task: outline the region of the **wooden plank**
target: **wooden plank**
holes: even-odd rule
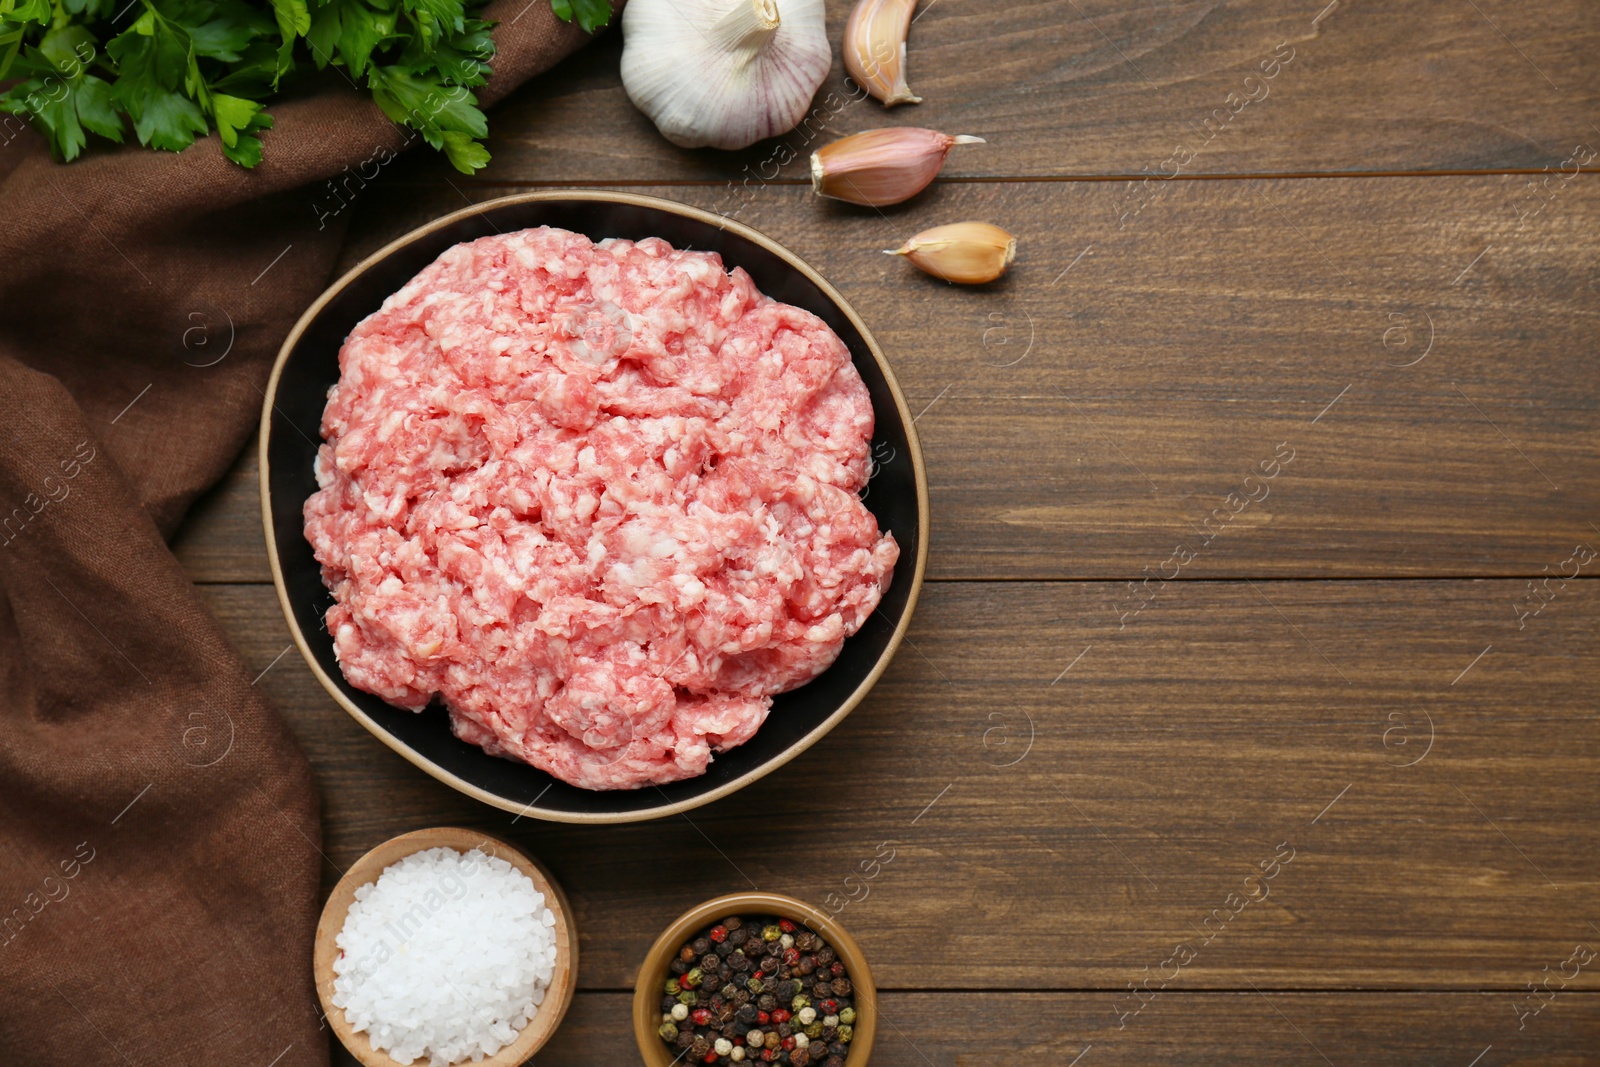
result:
[[[588,829],[518,820],[453,793],[382,747],[325,696],[290,645],[270,586],[208,586],[203,590],[253,672],[275,664],[257,683],[286,717],[310,757],[323,798],[328,879],[382,839],[423,826],[460,824],[507,836],[546,862],[571,895],[582,940],[581,987],[628,989],[639,958],[667,920],[706,897],[755,884],[834,908],[871,955],[881,985],[891,989],[1121,989],[1171,965],[1178,945],[1193,952],[1168,989],[1522,989],[1582,941],[1600,946],[1591,906],[1600,869],[1600,733],[1593,728],[1600,684],[1591,666],[1600,647],[1600,583],[1573,581],[1517,629],[1522,581],[1194,582],[1168,589],[1119,626],[1125,586],[1102,583],[936,583],[926,588],[906,645],[867,701],[814,750],[732,798],[661,823]],[[1596,988],[1595,967],[1574,988]]]
[[[983,1067],[998,1063],[1031,1061],[1061,1067],[1111,1064],[1204,1067],[1222,1062],[1301,1067],[1327,1062],[1381,1067],[1430,1063],[1465,1065],[1489,1048],[1473,1067],[1503,1067],[1510,1062],[1573,1067],[1591,1063],[1600,1035],[1600,997],[1574,993],[1560,995],[1518,1032],[1513,1000],[1505,994],[1373,993],[1258,994],[1247,990],[1241,993],[1165,994],[1126,1028],[1118,1031],[1109,993],[1023,994],[889,993],[880,1002],[884,1020],[870,1060],[875,1067]],[[595,1064],[636,1062],[626,994],[581,992],[553,1042],[537,1058],[538,1067],[591,1067]]]
[[[925,0],[910,37],[909,79],[925,102],[888,111],[853,94],[839,62],[818,94],[808,126],[744,152],[686,151],[669,144],[627,100],[619,77],[620,35],[615,34],[512,95],[490,115],[492,161],[475,182],[609,183],[646,179],[726,182],[731,178],[808,180],[805,159],[817,143],[870,127],[911,124],[987,137],[990,145],[953,154],[946,174],[955,178],[1134,175],[1159,171],[1180,144],[1195,154],[1182,168],[1185,174],[1234,174],[1527,169],[1555,168],[1578,141],[1600,145],[1593,118],[1600,107],[1600,70],[1590,59],[1600,47],[1600,13],[1586,0],[1527,5],[1505,0],[1418,0],[1400,6],[1293,0],[1128,4],[1105,0],[1041,0],[998,8],[981,0]],[[432,153],[396,165],[401,180],[461,178]],[[829,34],[837,53],[849,2],[830,0]]]
[[[271,573],[267,561],[261,513],[256,442],[254,436],[223,480],[194,504],[172,542],[173,551],[191,579],[197,582],[271,582]]]
[[[1599,312],[1593,279],[1600,275],[1600,180],[1586,174],[1558,187],[1542,210],[1525,218],[1520,179],[1504,177],[1174,182],[1119,231],[1124,192],[1109,182],[943,186],[925,207],[885,216],[812,204],[799,188],[764,189],[753,220],[815,264],[854,302],[883,344],[916,411],[928,461],[934,516],[930,575],[935,578],[1132,578],[1161,570],[1179,544],[1192,556],[1180,577],[1538,575],[1558,564],[1577,541],[1600,536],[1600,383],[1589,364]],[[879,253],[923,225],[967,216],[1010,226],[1022,242],[1015,272],[993,288],[952,290]],[[248,470],[242,470],[180,542],[180,551],[202,580],[264,579]],[[375,191],[362,203],[347,262],[425,220],[461,206],[464,193],[446,189]],[[650,191],[714,208],[717,189],[650,187]],[[1279,453],[1296,457],[1269,483],[1244,480]]]

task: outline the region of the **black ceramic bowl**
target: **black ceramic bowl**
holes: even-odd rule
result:
[[[436,778],[488,804],[532,817],[565,822],[626,822],[656,818],[711,802],[780,767],[821,738],[862,700],[888,663],[906,630],[922,581],[928,542],[927,481],[911,414],[882,353],[853,309],[816,271],[771,239],[735,221],[666,200],[624,193],[563,191],[516,196],[482,203],[424,226],[377,252],[332,286],[302,317],[284,343],[267,387],[260,443],[260,474],[268,553],[279,597],[293,636],[316,677],[338,704],[384,743]],[[346,682],[322,620],[332,602],[303,531],[302,504],[317,488],[312,467],[328,390],[338,381],[338,350],[353,327],[451,245],[480,237],[548,224],[582,233],[593,239],[661,237],[677,248],[716,251],[729,269],[742,266],[766,295],[816,313],[844,340],[870,393],[876,416],[874,456],[879,466],[865,501],[883,529],[893,532],[902,550],[893,580],[877,611],[845,645],[835,665],[806,685],[776,697],[769,717],[752,741],[715,758],[704,776],[663,786],[600,792],[575,788],[531,766],[491,756],[452,735],[445,710],[436,704],[419,714],[398,709]]]

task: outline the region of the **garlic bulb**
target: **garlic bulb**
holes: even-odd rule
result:
[[[651,118],[666,138],[679,146],[738,149],[792,129],[799,123],[832,64],[831,46],[825,33],[823,0],[629,0],[621,15],[624,40],[621,71],[624,87],[635,106]]]
[[[1014,260],[1017,239],[999,227],[983,222],[962,222],[932,228],[913,236],[900,249],[884,250],[886,254],[904,256],[923,271],[948,282],[964,284],[982,284],[999,278]]]
[[[812,185],[816,194],[867,206],[886,206],[903,202],[924,189],[934,180],[953,146],[985,142],[982,138],[966,135],[951,136],[937,131],[914,127],[894,127],[860,132],[831,143],[811,154]]]

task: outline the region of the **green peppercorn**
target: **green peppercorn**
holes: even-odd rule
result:
[[[670,1021],[661,1023],[658,1031],[659,1035],[664,1041],[671,1042],[675,1042],[678,1035],[678,1028]]]
[[[698,995],[693,990],[687,990],[679,994],[678,999],[679,1003],[692,1007],[698,1003]]]
[[[762,933],[762,940],[766,942],[775,942],[779,940],[782,935],[782,931],[780,927],[776,925],[770,925],[763,928]]]
[[[759,978],[753,977],[748,980],[747,988],[751,994],[760,994],[765,987],[763,982]]]
[[[840,1011],[839,1016],[841,1024],[853,1024],[856,1020],[856,1010],[852,1007],[846,1007]]]
[[[804,1032],[810,1040],[814,1041],[821,1037],[824,1027],[820,1021],[814,1021],[804,1027]]]
[[[811,1005],[812,1001],[806,996],[802,994],[796,994],[791,1001],[792,1011],[797,1012]]]
[[[838,1040],[843,1043],[847,1044],[851,1042],[853,1038],[853,1026],[846,1024],[841,1024],[838,1029]]]
[[[697,967],[692,969],[685,975],[681,984],[688,987],[698,987],[704,975],[703,971]]]
[[[663,987],[665,993],[670,996],[675,996],[682,991],[679,981],[675,978],[669,978],[664,982]]]

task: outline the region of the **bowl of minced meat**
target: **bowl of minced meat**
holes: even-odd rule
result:
[[[400,239],[338,282],[303,318],[281,351],[264,408],[261,463],[270,555],[285,614],[313,670],[337,701],[381,739],[436,777],[508,811],[573,822],[653,818],[723,796],[798,755],[857,705],[890,659],[910,618],[926,555],[926,486],[911,416],[882,354],[844,299],[799,259],[750,228],[669,202],[620,193],[513,197],[460,212]]]

